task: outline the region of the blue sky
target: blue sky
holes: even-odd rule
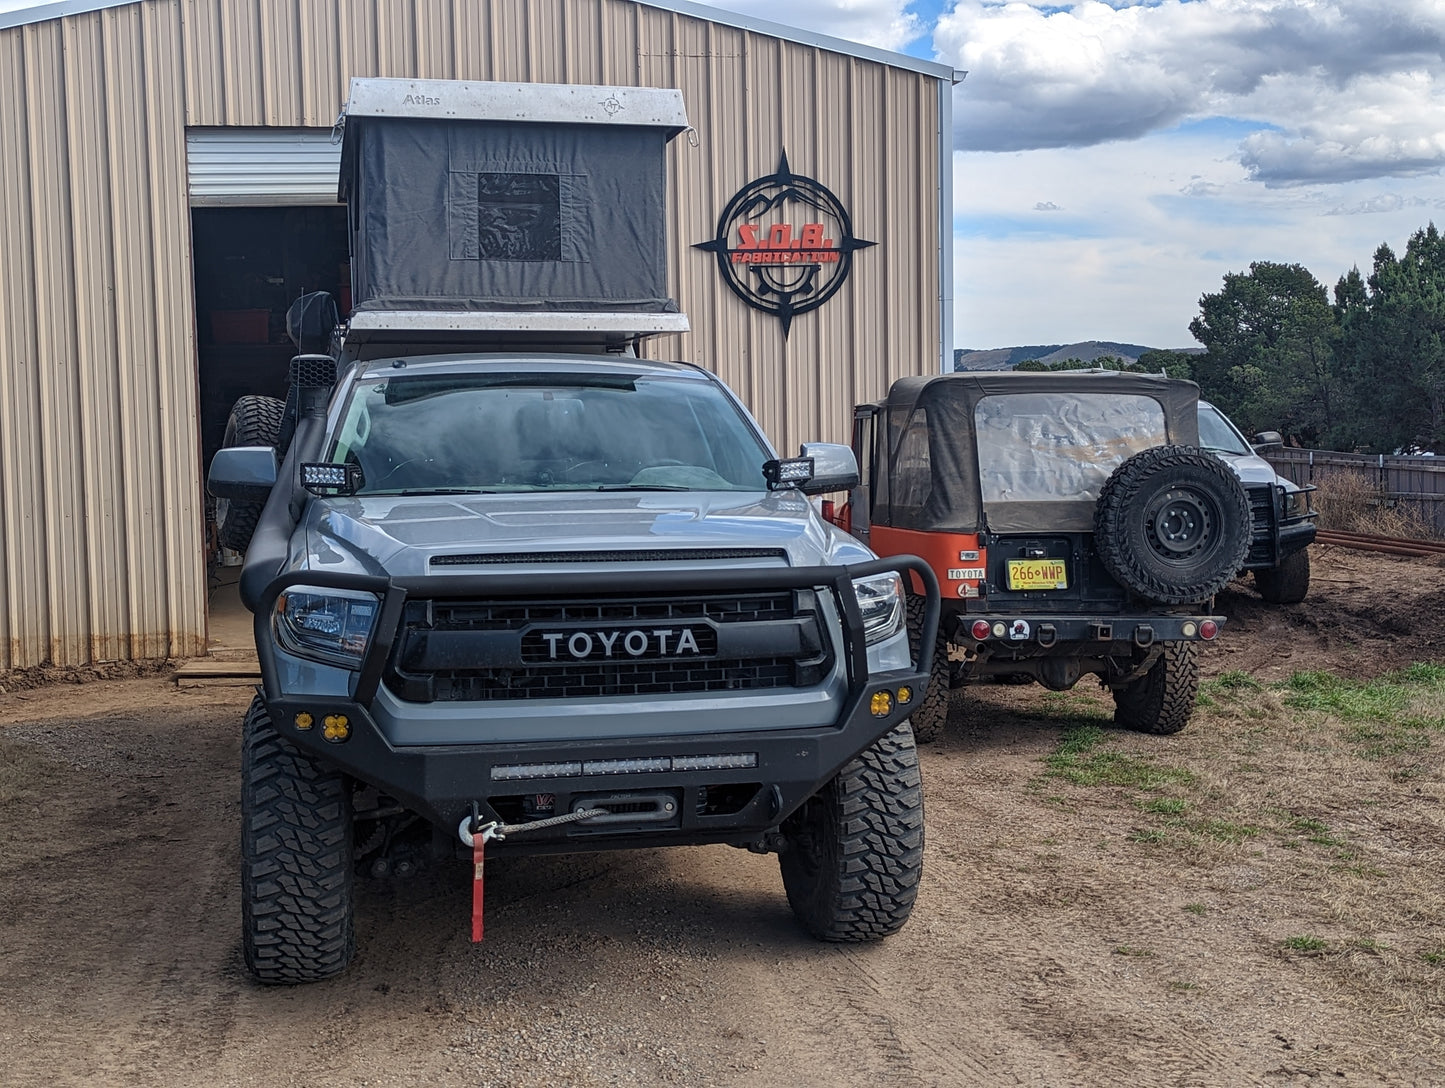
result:
[[[955,337],[957,346],[980,347],[1103,339],[1174,348],[1193,344],[1187,330],[1203,293],[1218,290],[1224,275],[1260,259],[1302,263],[1329,287],[1354,264],[1366,270],[1382,241],[1399,251],[1414,230],[1445,215],[1445,4],[1438,0],[967,0],[720,0],[714,5],[949,64],[970,74],[955,90]]]

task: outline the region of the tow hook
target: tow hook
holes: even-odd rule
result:
[[[1036,637],[1038,644],[1042,647],[1052,647],[1057,641],[1058,636],[1056,627],[1052,624],[1040,624],[1038,628]]]
[[[1151,625],[1141,624],[1136,627],[1133,640],[1138,647],[1143,648],[1147,648],[1153,644],[1155,640],[1155,632]]]

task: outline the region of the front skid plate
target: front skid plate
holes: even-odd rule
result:
[[[872,679],[837,726],[779,731],[500,745],[392,746],[359,703],[323,697],[287,697],[267,702],[274,725],[283,738],[393,797],[442,828],[453,830],[476,801],[484,821],[501,820],[490,800],[542,793],[555,795],[555,812],[570,811],[572,799],[582,795],[675,791],[680,805],[673,826],[610,824],[595,828],[573,823],[499,843],[513,853],[720,842],[747,843],[776,826],[865,748],[908,717],[908,707],[921,704],[929,678],[909,671]],[[492,776],[496,766],[580,763],[585,761],[731,755],[756,754],[756,766],[744,769],[676,770],[498,780]],[[759,792],[738,811],[714,816],[700,811],[704,787],[756,783]],[[884,717],[873,716],[870,706],[873,693],[908,686],[914,694],[909,706],[894,706]],[[333,715],[346,715],[351,730],[349,739],[338,744],[324,740],[318,724]],[[306,729],[296,728],[297,719],[316,723]]]

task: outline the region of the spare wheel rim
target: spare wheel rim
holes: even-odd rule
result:
[[[1185,488],[1170,488],[1151,507],[1146,518],[1146,526],[1151,545],[1162,558],[1173,560],[1186,559],[1196,554],[1213,538],[1217,517],[1213,503],[1197,491]]]

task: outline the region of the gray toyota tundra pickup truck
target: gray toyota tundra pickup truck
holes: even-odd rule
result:
[[[239,501],[269,493],[242,571],[242,599],[252,608],[264,683],[244,721],[242,874],[245,962],[265,982],[309,981],[340,972],[353,956],[353,873],[383,872],[494,824],[509,829],[496,853],[720,843],[779,853],[788,900],[804,927],[825,940],[866,940],[894,932],[909,916],[922,866],[922,798],[908,710],[922,699],[931,662],[910,658],[903,586],[910,571],[930,587],[928,625],[937,624],[937,594],[926,566],[907,558],[883,561],[819,517],[806,495],[853,484],[857,469],[846,447],[805,445],[805,458],[779,461],[745,410],[715,376],[688,365],[606,357],[445,355],[381,358],[354,365],[335,386],[302,389],[296,433],[280,466],[270,445],[222,449],[210,469],[211,490]],[[594,815],[529,831],[528,825],[588,812]]]
[[[479,937],[483,856],[719,843],[778,854],[788,901],[804,928],[823,940],[864,941],[894,933],[910,915],[923,863],[922,795],[909,713],[924,697],[940,604],[930,568],[909,556],[882,560],[819,515],[810,496],[855,486],[858,465],[847,446],[804,445],[801,458],[779,459],[746,409],[716,376],[696,366],[637,358],[641,337],[688,328],[665,293],[662,184],[665,141],[686,128],[678,91],[354,80],[346,112],[340,189],[351,213],[354,311],[336,331],[334,303],[312,295],[292,310],[298,354],[286,403],[253,397],[241,401],[208,476],[229,546],[245,549],[241,597],[252,611],[263,684],[243,723],[241,875],[245,964],[262,982],[307,982],[340,973],[353,958],[355,875],[398,873],[432,857],[473,859],[473,938]],[[910,654],[904,594],[910,590],[928,602],[920,660]]]

